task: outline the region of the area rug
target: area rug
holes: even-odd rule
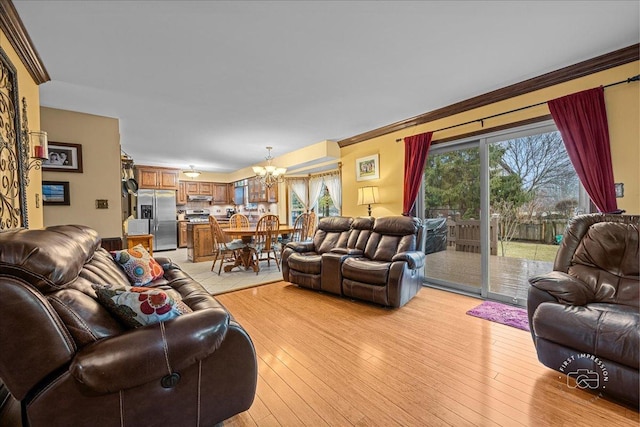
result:
[[[466,312],[466,314],[488,320],[517,328],[523,330],[530,331],[526,309],[492,301],[484,301],[482,304]]]

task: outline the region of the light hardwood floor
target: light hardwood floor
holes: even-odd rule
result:
[[[539,426],[547,425],[584,426],[637,426],[639,421],[637,412],[606,399],[566,385],[566,377],[543,366],[537,361],[530,333],[467,315],[466,311],[479,304],[481,300],[424,287],[415,298],[398,311],[303,289],[282,282],[216,296],[247,330],[254,342],[258,359],[259,373],[256,397],[251,409],[224,422],[224,426],[419,426],[464,425]]]

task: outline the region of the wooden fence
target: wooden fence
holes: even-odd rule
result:
[[[480,220],[459,220],[455,221],[451,219],[447,219],[448,234],[447,237],[447,246],[454,247],[456,251],[476,253],[480,253]],[[498,241],[498,225],[496,220],[492,219],[490,223],[490,251],[491,255],[497,255]]]

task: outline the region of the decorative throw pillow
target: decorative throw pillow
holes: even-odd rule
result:
[[[164,272],[161,266],[153,259],[145,248],[140,244],[130,249],[110,252],[117,264],[124,270],[128,277],[131,284],[135,286],[143,286],[163,276]]]
[[[135,287],[115,285],[106,285],[94,284],[93,288],[96,292],[98,300],[103,306],[117,318],[127,325],[135,328],[149,324],[170,320],[183,314],[193,312],[183,301],[176,301],[166,292],[160,289],[141,287]]]

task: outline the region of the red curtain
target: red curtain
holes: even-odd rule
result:
[[[613,212],[617,210],[610,147],[608,126],[604,98],[604,87],[599,87],[548,101],[548,105],[552,116],[560,132],[570,159],[582,183],[593,202],[600,212]]]
[[[431,143],[433,132],[428,132],[422,134],[411,136],[404,138],[405,148],[404,188],[403,211],[403,215],[412,215],[413,210],[420,186],[429,148]]]

